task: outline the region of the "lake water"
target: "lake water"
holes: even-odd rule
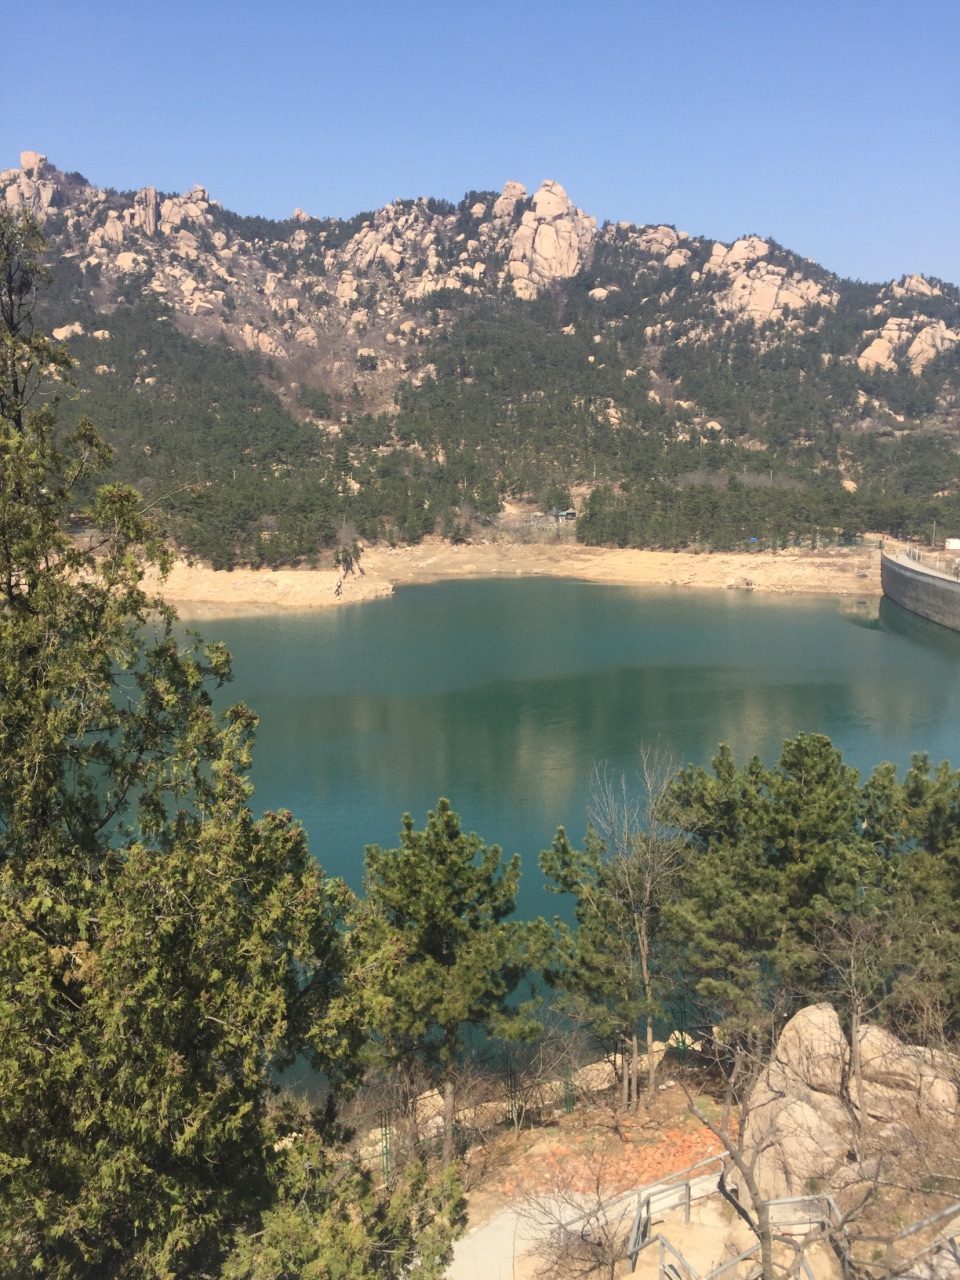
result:
[[[639,743],[659,743],[685,762],[707,763],[724,741],[741,762],[754,752],[773,762],[784,739],[802,731],[826,733],[864,773],[886,758],[905,765],[916,750],[960,764],[960,636],[921,622],[892,605],[824,599],[774,598],[734,591],[689,593],[606,587],[553,579],[460,581],[405,589],[382,601],[308,613],[275,613],[198,623],[206,639],[224,639],[235,658],[231,699],[243,699],[261,715],[254,769],[255,808],[290,808],[308,829],[312,851],[326,869],[360,888],[364,844],[394,845],[405,809],[420,827],[439,796],[448,796],[467,828],[521,856],[525,872],[519,907],[524,914],[553,913],[557,901],[544,895],[536,858],[562,823],[577,841],[585,830],[591,771],[598,762],[633,773]]]

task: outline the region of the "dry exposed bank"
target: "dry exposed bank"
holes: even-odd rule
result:
[[[161,588],[163,595],[193,617],[202,616],[205,605],[218,614],[255,608],[309,609],[363,601],[390,595],[397,586],[450,579],[548,575],[614,585],[708,589],[751,589],[773,593],[875,597],[881,594],[878,545],[873,539],[870,547],[790,550],[738,554],[675,552],[586,547],[571,541],[526,544],[503,541],[454,546],[436,539],[427,539],[417,546],[396,548],[372,547],[362,553],[361,569],[344,577],[335,569],[238,569],[226,572],[178,561]],[[159,586],[155,575],[151,575],[147,586]]]

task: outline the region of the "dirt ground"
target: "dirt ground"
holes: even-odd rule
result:
[[[503,1209],[515,1206],[526,1197],[558,1193],[588,1195],[602,1189],[604,1199],[651,1183],[688,1168],[722,1150],[720,1142],[690,1113],[687,1099],[679,1085],[670,1084],[660,1090],[655,1105],[649,1112],[642,1106],[636,1116],[618,1116],[601,1106],[582,1107],[551,1122],[518,1133],[505,1133],[490,1144],[473,1150],[467,1159],[468,1211],[471,1229],[483,1224]]]
[[[194,618],[268,608],[309,609],[355,603],[388,596],[399,586],[452,579],[536,576],[555,576],[611,585],[708,589],[733,589],[790,594],[875,597],[881,594],[879,538],[855,548],[801,549],[736,554],[658,551],[587,547],[576,543],[569,528],[560,536],[527,541],[504,538],[454,545],[432,537],[417,545],[394,548],[375,546],[364,549],[357,569],[343,577],[335,568],[241,569],[225,572],[179,560],[162,585],[151,570],[146,584]]]

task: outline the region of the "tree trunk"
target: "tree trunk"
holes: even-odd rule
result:
[[[398,1068],[398,1089],[400,1096],[400,1111],[408,1125],[409,1137],[412,1149],[418,1150],[421,1143],[418,1083],[404,1065]]]
[[[737,1145],[733,1140],[725,1125],[722,1129],[709,1121],[705,1121],[708,1127],[723,1143],[737,1171],[741,1177],[751,1200],[754,1216],[753,1228],[761,1248],[761,1274],[764,1280],[773,1280],[777,1274],[774,1268],[773,1247],[773,1232],[768,1205],[762,1198],[751,1166],[744,1158]]]
[[[655,1098],[657,1090],[656,1080],[657,1074],[657,1064],[654,1054],[654,1028],[652,1014],[648,1013],[646,1023],[647,1076],[647,1105],[651,1106]]]
[[[637,1112],[639,1104],[639,1045],[636,1031],[634,1031],[631,1042],[632,1058],[631,1065],[632,1087],[632,1109]]]
[[[621,1096],[622,1110],[627,1111],[629,1106],[630,1096],[630,1080],[626,1038],[621,1041],[621,1070],[622,1074],[621,1085]]]
[[[455,1107],[454,1080],[450,1074],[444,1079],[443,1096],[443,1142],[442,1159],[445,1167],[452,1163],[454,1156],[454,1129]]]
[[[858,1110],[858,1122],[862,1126],[865,1118],[863,1100],[862,1059],[860,1041],[861,1011],[859,999],[855,996],[852,1002],[851,1023],[851,1066],[854,1082],[855,1099]]]
[[[760,1245],[761,1253],[761,1274],[764,1280],[775,1280],[773,1249],[773,1229],[768,1205],[761,1196],[755,1176],[753,1164],[746,1159],[740,1146],[756,1078],[751,1083],[742,1097],[737,1140],[731,1135],[729,1119],[735,1081],[740,1078],[741,1053],[738,1049],[737,1061],[727,1087],[727,1093],[720,1121],[716,1121],[699,1107],[684,1086],[691,1111],[722,1144],[736,1169],[749,1196],[753,1213],[752,1220],[747,1217]]]
[[[647,907],[639,920],[639,935],[641,967],[646,1007],[646,1033],[648,1061],[647,1106],[652,1106],[656,1093],[656,1065],[653,1053],[653,983],[650,971],[649,959],[650,951],[648,927]]]

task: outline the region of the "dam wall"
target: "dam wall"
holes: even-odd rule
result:
[[[884,594],[902,607],[913,613],[956,631],[960,631],[960,581],[901,557],[894,557],[884,554],[881,558],[881,583]]]

